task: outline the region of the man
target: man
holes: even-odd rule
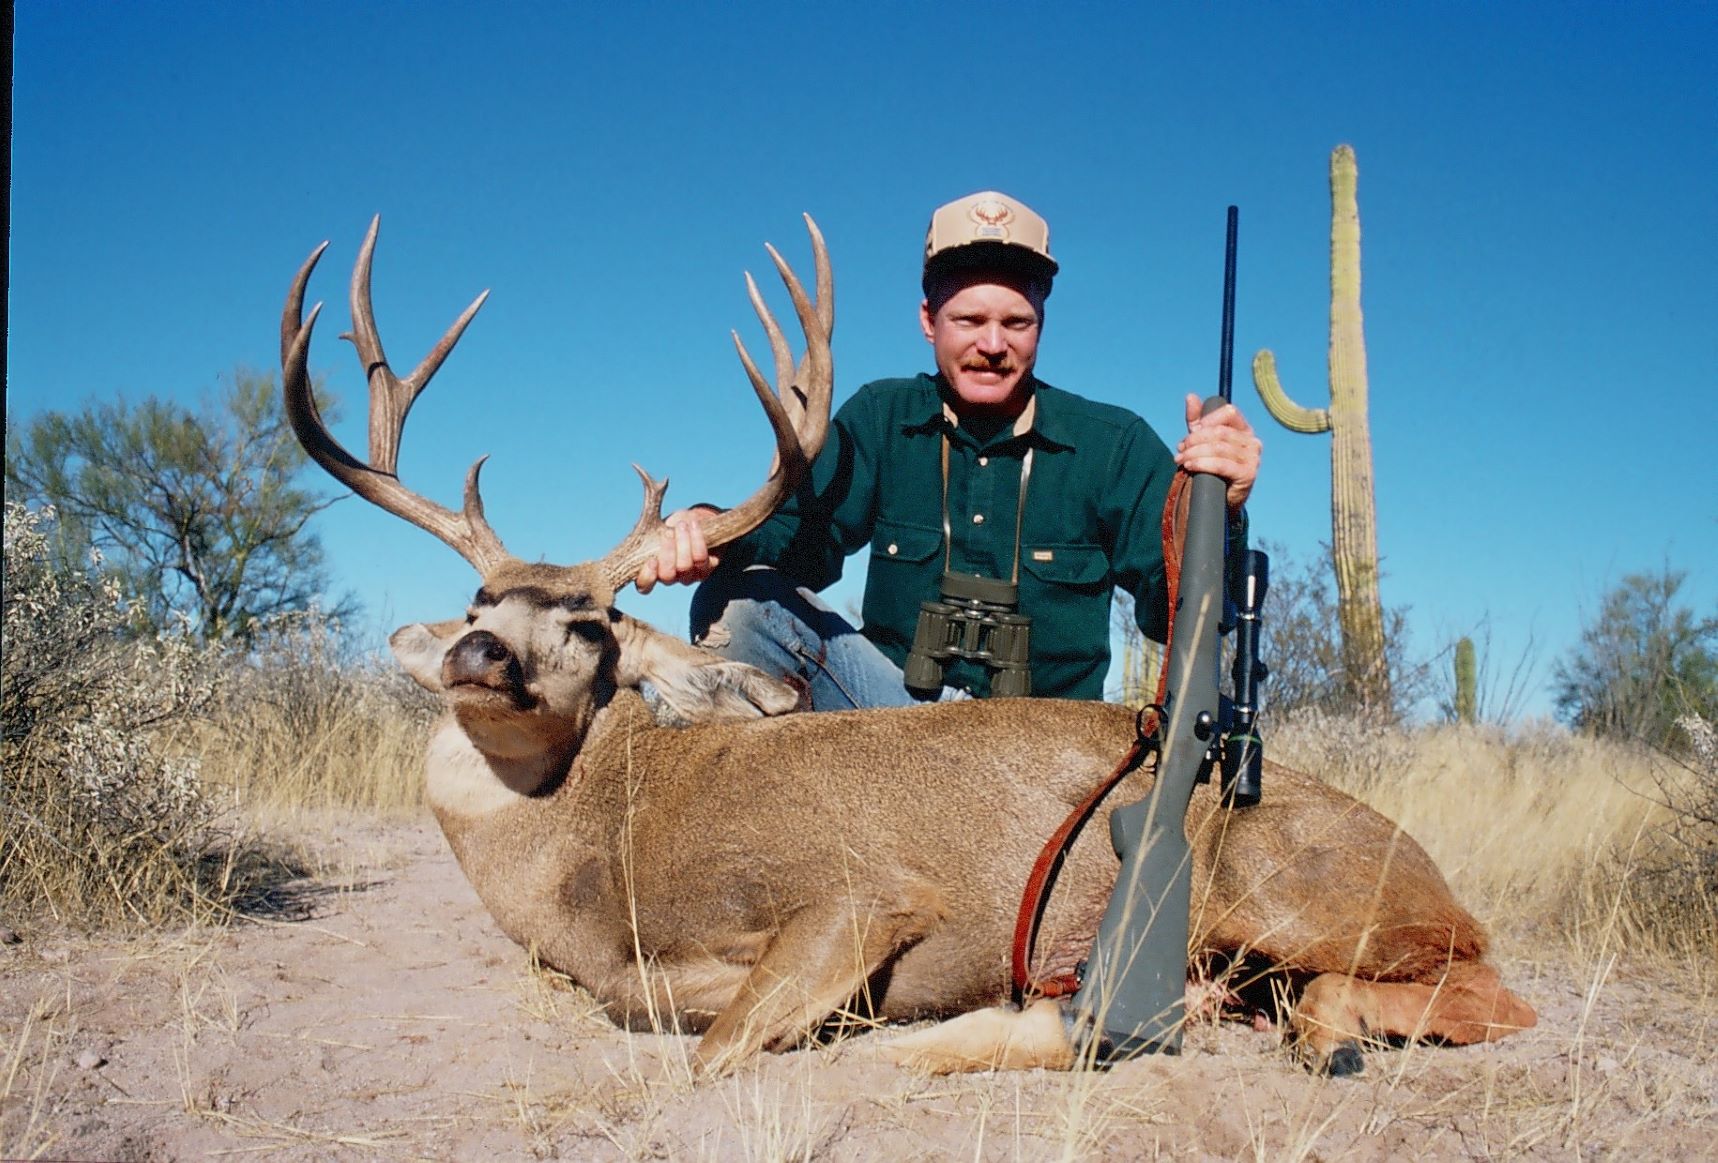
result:
[[[1163,507],[1176,466],[1225,479],[1232,538],[1245,537],[1243,506],[1257,476],[1261,443],[1232,404],[1201,418],[1199,396],[1186,396],[1187,434],[1173,454],[1139,416],[1053,388],[1034,374],[1046,302],[1059,268],[1050,253],[1047,223],[1025,205],[997,192],[980,192],[937,209],[927,232],[920,323],[934,354],[937,374],[868,383],[840,408],[808,481],[769,521],[725,550],[720,564],[707,552],[696,508],[671,514],[658,557],[642,567],[636,584],[645,593],[658,582],[703,582],[692,604],[693,640],[808,688],[814,710],[905,705],[918,699],[986,696],[993,674],[981,661],[947,658],[941,681],[909,692],[902,671],[913,643],[921,602],[938,599],[945,574],[992,579],[991,594],[1018,592],[1018,611],[1030,617],[1030,692],[1036,696],[1100,699],[1109,657],[1109,605],[1116,585],[1135,595],[1141,630],[1161,642],[1168,625],[1160,530]],[[870,546],[861,631],[814,596],[839,577],[845,557]]]

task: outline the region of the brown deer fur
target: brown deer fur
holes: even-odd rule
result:
[[[417,681],[444,694],[449,710],[429,748],[428,798],[465,873],[506,934],[589,989],[622,1022],[705,1032],[696,1059],[706,1069],[798,1043],[854,998],[885,1019],[949,1015],[1006,1001],[1011,935],[1023,881],[1044,839],[1130,745],[1133,713],[1114,705],[1052,700],[982,700],[859,712],[764,716],[793,705],[794,692],[749,668],[712,657],[614,611],[606,585],[571,582],[578,571],[491,576],[465,625],[409,626],[394,635],[395,652]],[[1193,958],[1264,964],[1307,985],[1291,1024],[1315,1062],[1363,1035],[1485,1040],[1534,1024],[1534,1015],[1482,962],[1486,939],[1420,846],[1383,816],[1311,777],[1268,763],[1265,802],[1242,812],[1220,810],[1209,788],[1196,793],[1188,824],[1195,851]],[[1073,843],[1038,937],[1039,972],[1067,970],[1086,955],[1117,870],[1105,827],[1108,808],[1145,794],[1148,772],[1126,779]],[[1035,1027],[1053,1043],[1012,1058],[987,1041],[1018,1039],[1012,1019],[993,1014],[978,1046],[959,1024],[904,1040],[897,1058],[930,1068],[1071,1061],[1060,1021]],[[634,687],[648,679],[691,727],[663,727]]]
[[[1047,700],[994,700],[836,714],[790,714],[798,699],[787,685],[666,636],[614,609],[615,594],[657,550],[665,485],[643,474],[645,502],[636,528],[600,561],[565,568],[512,558],[485,519],[474,464],[458,513],[409,490],[395,475],[405,417],[484,300],[473,302],[409,376],[395,376],[383,353],[369,294],[379,222],[373,220],[352,276],[353,340],[371,387],[369,461],[352,456],[323,425],[306,366],[317,310],[303,315],[306,286],[326,243],[294,277],[281,320],[282,384],[287,414],[310,457],[354,492],[443,540],[477,568],[484,581],[465,622],[407,626],[391,639],[402,665],[448,707],[429,745],[427,796],[464,871],[504,932],[588,988],[621,1021],[704,1031],[696,1061],[710,1070],[801,1041],[849,1001],[892,1019],[979,1011],[893,1044],[896,1059],[934,1070],[996,1065],[1071,1065],[1075,1056],[1053,1001],[1017,1014],[991,1009],[1009,994],[1011,935],[1024,881],[1043,841],[1132,744],[1133,713],[1119,706]],[[1316,1063],[1328,1062],[1364,1034],[1480,1041],[1533,1024],[1534,1015],[1483,962],[1484,937],[1421,848],[1385,818],[1312,778],[1269,764],[1263,804],[1231,814],[1200,790],[1187,819],[1194,847],[1192,964],[1260,966],[1305,986],[1291,1026]],[[749,290],[776,357],[773,388],[740,346],[741,361],[776,435],[775,466],[755,494],[705,525],[712,550],[756,527],[796,485],[826,439],[832,383],[833,281],[822,236],[807,218],[816,269],[814,298],[771,249],[808,344],[798,364],[754,286]],[[1147,793],[1149,772],[1133,773],[1074,841],[1047,907],[1038,943],[1040,974],[1066,973],[1087,954],[1118,866],[1107,842],[1107,809]]]

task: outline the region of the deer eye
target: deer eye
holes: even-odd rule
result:
[[[569,621],[566,626],[566,631],[568,638],[577,637],[588,643],[599,644],[605,641],[607,636],[607,629],[601,623],[587,619],[575,619]]]

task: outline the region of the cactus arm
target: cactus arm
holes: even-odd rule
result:
[[[1290,399],[1280,385],[1272,352],[1265,348],[1256,354],[1252,363],[1254,384],[1269,414],[1279,423],[1293,432],[1304,434],[1319,434],[1330,430],[1331,422],[1329,410],[1305,408]]]

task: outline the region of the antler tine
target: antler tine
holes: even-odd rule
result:
[[[405,488],[395,473],[401,430],[412,401],[451,350],[483,301],[482,296],[458,319],[407,382],[398,381],[388,369],[369,307],[370,260],[380,218],[373,221],[353,276],[354,332],[348,336],[358,349],[371,385],[370,432],[371,464],[360,462],[333,437],[320,415],[307,371],[308,349],[321,305],[314,307],[307,321],[301,317],[308,278],[329,243],[317,247],[300,269],[289,291],[281,324],[283,393],[287,415],[301,444],[324,470],[359,496],[441,539],[485,575],[511,558],[486,520],[477,486],[482,458],[467,473],[463,512],[458,514]]]
[[[771,349],[775,367],[775,384],[784,387],[792,382],[795,367],[791,349],[777,322],[765,303],[753,277],[748,270],[744,276],[748,297],[758,318],[764,329]],[[766,248],[774,257],[775,251],[766,243]],[[742,360],[746,356],[742,347]]]
[[[667,476],[658,482],[641,466],[635,463],[631,466],[643,482],[644,498],[640,515],[632,531],[602,559],[601,568],[612,589],[619,590],[635,579],[640,565],[656,553],[658,533],[664,524],[661,512],[661,505],[669,483]]]
[[[479,486],[480,471],[488,458],[485,454],[474,461],[467,474],[463,492],[462,513],[464,536],[460,544],[449,543],[469,561],[485,578],[497,567],[513,559],[487,522]]]
[[[784,395],[784,401],[794,413],[796,428],[808,420],[812,428],[800,432],[801,443],[820,449],[825,438],[829,411],[828,396],[832,389],[830,344],[833,327],[833,280],[821,234],[807,215],[808,226],[812,235],[818,298],[815,303],[809,302],[796,276],[774,248],[766,246],[788,290],[808,340],[807,351],[796,369],[792,396]],[[824,396],[819,400],[809,399],[810,391],[820,388]],[[813,342],[810,338],[814,333],[821,336],[821,342]]]
[[[308,282],[320,259],[330,244],[326,240],[315,248],[298,270],[290,287],[281,322],[281,361],[284,369],[292,346],[306,325],[303,321],[303,304]],[[319,303],[313,311],[311,326],[320,308]]]
[[[809,215],[803,215],[812,238],[816,297],[815,305],[821,329],[832,338],[834,319],[834,290],[832,274],[824,241],[821,232]],[[808,350],[795,369],[795,384],[805,379],[811,354]],[[802,393],[797,389],[789,404],[803,407],[804,401],[800,399]]]
[[[738,334],[730,332],[736,351],[755,393],[769,420],[776,440],[776,451],[770,470],[771,480],[785,471],[796,474],[803,471],[811,458],[806,456],[800,429],[806,411],[798,390],[778,396],[759,371]],[[714,522],[706,522],[706,531],[708,535]]]
[[[370,463],[383,472],[396,473],[402,430],[410,408],[462,336],[467,326],[486,300],[489,291],[482,292],[453,323],[410,375],[402,380],[391,370],[375,323],[371,290],[374,251],[379,237],[379,214],[372,219],[355,265],[350,290],[350,302],[353,321],[353,330],[343,335],[358,351],[371,390],[369,434]]]
[[[818,313],[822,330],[832,338],[834,322],[834,284],[825,241],[820,229],[809,214],[802,214],[812,241]]]
[[[776,366],[777,384],[772,390],[736,334],[734,340],[741,363],[775,433],[776,460],[763,486],[739,505],[702,522],[706,540],[713,550],[746,534],[766,520],[798,485],[826,439],[833,379],[830,337],[833,325],[833,282],[824,241],[814,222],[806,215],[816,266],[817,302],[811,300],[785,260],[771,247],[766,247],[787,288],[806,339],[807,350],[796,371],[787,341],[748,274],[748,293],[770,340]],[[642,563],[656,552],[655,538],[662,521],[650,515],[659,510],[660,496],[651,505],[651,477],[639,470],[646,483],[646,511],[631,534],[597,564],[617,589],[634,580]]]

